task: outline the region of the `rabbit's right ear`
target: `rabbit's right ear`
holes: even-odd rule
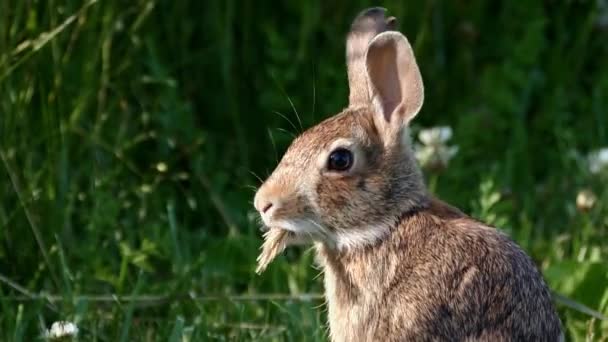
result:
[[[397,133],[412,120],[422,107],[424,96],[423,81],[410,44],[404,35],[398,32],[390,31],[379,34],[371,41],[367,51],[366,58],[367,75],[369,80],[369,90],[376,113],[376,121],[385,135]]]
[[[346,54],[349,85],[349,106],[365,105],[370,102],[371,98],[369,92],[368,79],[366,69],[366,64],[365,57],[369,44],[375,36],[388,30],[395,30],[397,25],[395,17],[386,17],[386,9],[379,7],[373,7],[362,11],[354,20],[347,38],[346,45]]]

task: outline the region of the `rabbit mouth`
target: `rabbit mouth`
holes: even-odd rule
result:
[[[264,234],[264,241],[261,252],[257,259],[258,265],[255,272],[259,274],[265,270],[270,263],[290,245],[295,245],[308,243],[320,240],[320,237],[326,236],[325,229],[314,221],[307,219],[297,219],[299,220],[280,221],[272,225],[268,225],[267,231]]]
[[[287,231],[291,237],[299,242],[309,242],[326,240],[330,237],[329,231],[323,227],[323,226],[312,219],[306,218],[300,218],[296,219],[280,220],[272,222],[267,222],[271,224],[266,224],[266,231],[273,229],[278,229]]]

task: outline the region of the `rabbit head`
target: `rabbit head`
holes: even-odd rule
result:
[[[341,112],[309,129],[294,140],[277,167],[255,194],[254,204],[267,227],[289,230],[290,242],[303,241],[320,242],[332,248],[349,248],[370,244],[382,238],[396,223],[402,214],[428,202],[421,174],[413,156],[409,139],[408,124],[420,110],[423,102],[423,82],[410,43],[401,33],[394,31],[395,18],[386,16],[383,8],[372,8],[361,13],[354,21],[347,39],[347,63],[350,94],[348,107]]]

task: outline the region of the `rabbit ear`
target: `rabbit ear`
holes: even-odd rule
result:
[[[398,32],[385,32],[376,36],[370,43],[366,56],[367,75],[369,79],[370,95],[377,112],[383,119],[381,125],[391,127],[400,131],[419,111],[423,103],[424,96],[423,81],[410,44],[404,35]]]
[[[369,89],[365,61],[365,55],[370,41],[378,34],[388,30],[394,30],[396,26],[396,19],[392,17],[385,18],[386,9],[379,7],[374,7],[362,11],[354,20],[347,38],[347,52],[346,50],[349,85],[350,90],[349,99],[349,106],[363,105],[369,103],[370,99]]]

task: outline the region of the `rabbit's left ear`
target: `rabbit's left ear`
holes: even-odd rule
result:
[[[398,32],[388,31],[378,35],[371,41],[366,54],[366,65],[371,97],[377,116],[381,119],[376,122],[386,128],[390,127],[393,132],[398,131],[412,120],[422,107],[424,96],[423,81],[410,44],[404,35]]]

